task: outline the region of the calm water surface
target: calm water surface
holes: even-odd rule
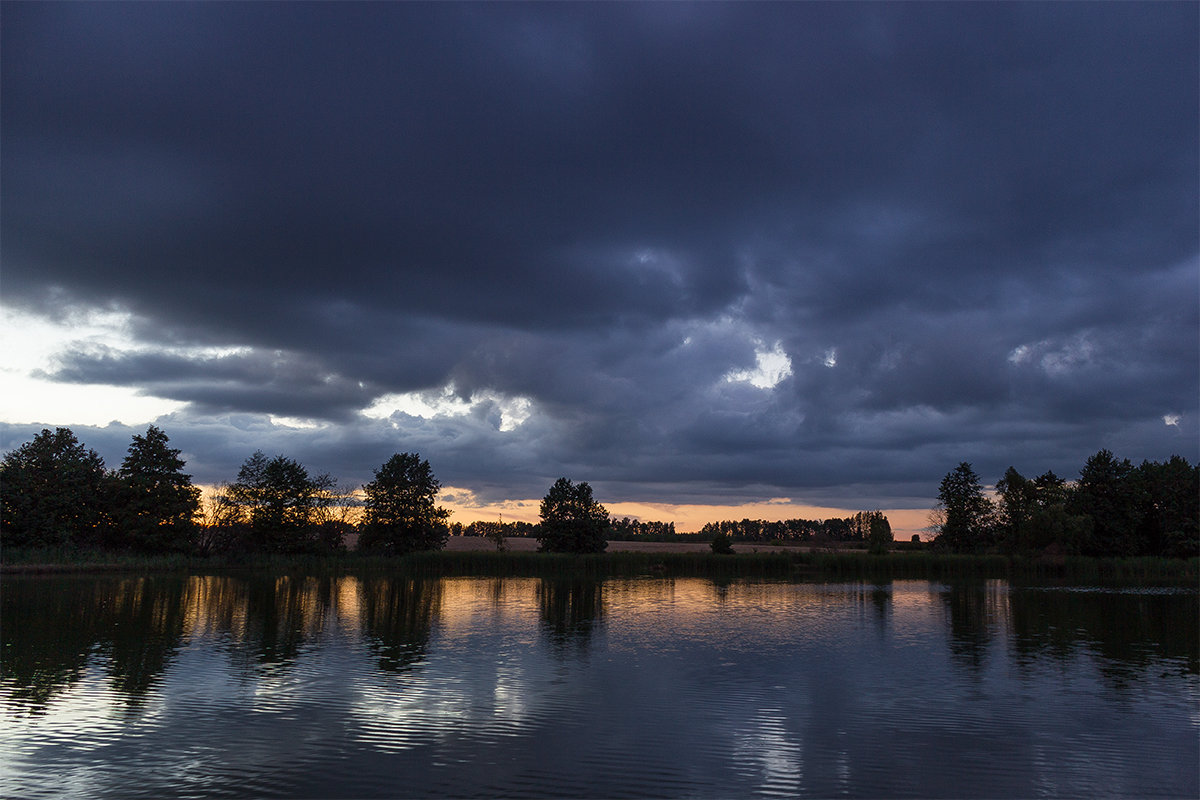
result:
[[[1000,582],[945,585],[925,582],[800,584],[655,579],[579,582],[527,579],[281,578],[219,577],[5,577],[1,586],[0,797],[290,797],[698,797],[801,796],[915,797],[1166,796],[1200,796],[1200,600],[1195,592],[1016,588]]]

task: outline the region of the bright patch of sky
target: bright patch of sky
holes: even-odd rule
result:
[[[1057,343],[1050,340],[1045,340],[1031,344],[1022,344],[1013,349],[1010,353],[1007,360],[1014,365],[1035,364],[1048,374],[1054,376],[1061,375],[1091,362],[1096,354],[1096,346],[1086,333],[1079,333],[1067,341]]]
[[[643,273],[657,273],[673,281],[677,281],[683,268],[678,257],[668,251],[656,248],[641,248],[633,253],[632,260],[638,270]]]
[[[471,409],[471,404],[455,394],[452,384],[439,391],[391,393],[380,396],[367,408],[360,412],[365,416],[378,419],[387,419],[397,412],[410,416],[431,419],[437,417],[454,417],[466,415]]]
[[[377,419],[387,419],[396,413],[428,419],[466,416],[486,405],[492,405],[499,413],[498,429],[503,432],[513,431],[529,419],[533,412],[533,402],[527,397],[507,397],[491,391],[473,393],[469,399],[465,399],[458,394],[452,383],[441,389],[421,392],[392,393],[381,396],[361,412],[364,416]]]
[[[783,350],[781,342],[776,342],[771,350],[764,350],[760,343],[755,352],[756,366],[751,369],[729,371],[725,376],[727,382],[747,382],[759,389],[771,389],[793,374],[791,360]]]
[[[600,496],[599,500],[614,519],[628,518],[643,521],[673,521],[678,532],[697,533],[707,523],[721,520],[762,519],[773,521],[792,519],[811,519],[818,520],[849,517],[863,509],[813,505],[784,497],[733,505],[656,503],[632,501],[617,501]],[[467,525],[474,521],[539,522],[540,498],[486,502],[481,500],[468,488],[445,486],[438,497],[438,503],[452,512],[451,521]],[[897,540],[909,540],[913,534],[925,534],[929,521],[929,508],[882,509],[887,516]]]
[[[322,423],[311,419],[272,415],[268,417],[270,422],[273,426],[304,430],[309,430],[318,429],[324,427]]]
[[[60,322],[6,308],[0,311],[0,376],[5,390],[0,395],[0,420],[13,423],[37,423],[49,425],[105,425],[113,421],[131,425],[143,424],[182,408],[184,404],[177,401],[143,395],[133,388],[90,384],[86,385],[58,383],[45,377],[43,371],[52,366],[57,355],[69,349],[92,348],[110,348],[129,351],[141,349],[129,335],[130,315],[124,312],[102,311],[75,313]]]

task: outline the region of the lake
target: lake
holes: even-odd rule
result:
[[[284,577],[247,574],[210,576],[5,576],[1,586],[0,796],[6,797],[884,797],[1197,797],[1200,793],[1200,597],[1193,590],[1018,587],[1002,582],[778,583],[646,578],[597,582],[532,579],[410,579],[394,576]]]

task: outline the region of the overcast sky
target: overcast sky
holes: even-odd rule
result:
[[[733,504],[774,499],[844,508],[929,508],[942,475],[965,459],[991,484],[1012,464],[1028,476],[1052,469],[1070,479],[1100,447],[1135,461],[1200,456],[1200,144],[1198,140],[1200,8],[1196,3],[330,4],[5,3],[1,12],[3,382],[0,449],[11,450],[45,426],[65,425],[117,467],[131,436],[155,421],[181,447],[198,482],[230,480],[254,449],[283,454],[358,484],[394,452],[418,451],[462,501],[540,498],[559,475],[591,482],[600,501]]]

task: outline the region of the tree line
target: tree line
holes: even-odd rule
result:
[[[450,524],[450,536],[468,536],[488,538],[506,537],[537,538],[538,528],[534,523],[519,521],[512,521],[508,522],[498,521],[478,520],[465,525],[457,522]]]
[[[441,484],[418,453],[397,453],[378,468],[358,492],[283,455],[269,457],[259,450],[246,459],[233,483],[219,485],[205,507],[179,453],[161,429],[150,426],[145,435],[134,435],[119,469],[106,470],[102,457],[80,443],[69,428],[47,429],[0,460],[0,542],[9,547],[98,549],[149,553],[230,554],[249,553],[318,554],[345,551],[348,534],[357,533],[359,550],[388,555],[443,548],[451,532],[492,537],[502,550],[504,536],[533,536],[543,552],[604,552],[609,538],[662,541],[680,537],[672,523],[612,519],[586,483],[558,478],[541,502],[538,524],[483,522],[450,526],[448,511],[435,503]],[[1030,480],[1010,466],[990,497],[969,463],[963,462],[941,481],[934,523],[936,548],[953,552],[1186,557],[1200,556],[1200,468],[1175,455],[1164,463],[1146,461],[1137,467],[1103,449],[1089,459],[1074,483],[1047,472]],[[725,521],[705,524],[699,537],[722,541],[865,542],[873,552],[885,552],[893,542],[890,525],[882,511],[864,511],[847,518]]]
[[[185,462],[161,429],[150,425],[145,435],[134,435],[120,468],[109,471],[97,452],[83,445],[69,428],[46,429],[4,457],[0,465],[0,538],[7,547],[96,549],[129,552],[239,555],[251,553],[330,554],[345,551],[348,536],[357,532],[360,551],[390,555],[443,548],[451,533],[491,537],[502,550],[505,536],[537,537],[541,552],[603,553],[610,538],[663,541],[679,537],[671,523],[611,518],[604,506],[595,501],[590,484],[558,478],[541,502],[538,522],[477,522],[449,525],[449,512],[435,503],[441,487],[428,462],[415,453],[398,453],[374,471],[374,477],[358,492],[325,473],[314,473],[293,458],[256,451],[243,462],[234,482],[219,485],[204,504],[200,490],[183,470]],[[872,525],[882,523],[890,543],[890,531],[882,514],[872,511],[847,520],[821,523],[832,538],[866,540]],[[717,523],[718,529],[739,539],[798,538],[775,529],[776,523]],[[717,532],[709,525],[700,536]]]
[[[416,453],[398,453],[374,471],[373,480],[361,486],[361,497],[327,474],[312,474],[302,463],[282,455],[270,457],[258,450],[244,461],[234,482],[218,486],[205,507],[179,453],[162,430],[151,425],[145,435],[134,435],[120,468],[108,471],[100,455],[80,442],[69,428],[46,429],[0,460],[0,541],[5,547],[89,549],[150,553],[229,554],[255,553],[328,554],[345,551],[347,535],[357,532],[359,550],[388,555],[443,548],[450,534],[449,512],[435,503],[441,487],[429,464]],[[546,552],[603,552],[612,529],[606,509],[594,500],[590,485],[559,478],[542,501],[539,524],[511,523],[506,527],[518,535],[535,535]],[[505,526],[495,523],[474,523],[457,531],[493,536],[502,547]]]
[[[1177,455],[1164,462],[1143,461],[1139,467],[1103,448],[1087,460],[1077,481],[1069,482],[1050,471],[1029,479],[1010,466],[995,486],[994,497],[989,495],[969,462],[962,462],[941,480],[933,522],[936,535],[932,546],[952,552],[1066,555],[1113,557],[1156,556],[1178,558],[1200,557],[1200,468]]]
[[[835,542],[871,542],[873,529],[877,540],[892,543],[890,523],[881,511],[860,511],[850,517],[821,520],[793,519],[778,521],[744,519],[740,521],[724,521],[707,523],[701,530],[701,536],[711,537],[722,534],[733,540],[752,542],[800,542],[820,544]]]
[[[162,430],[152,425],[144,436],[135,434],[119,469],[107,470],[100,455],[81,444],[69,428],[47,429],[4,457],[0,465],[0,539],[6,547],[95,549],[147,553],[230,554],[249,553],[317,554],[344,551],[347,533],[358,531],[360,549],[389,554],[442,547],[449,533],[446,523],[449,513],[434,502],[440,485],[427,462],[414,453],[396,454],[374,471],[374,479],[362,487],[362,501],[328,474],[313,474],[300,462],[282,455],[270,457],[257,450],[242,465],[234,482],[220,485],[204,509],[200,490],[183,470],[185,463]]]

